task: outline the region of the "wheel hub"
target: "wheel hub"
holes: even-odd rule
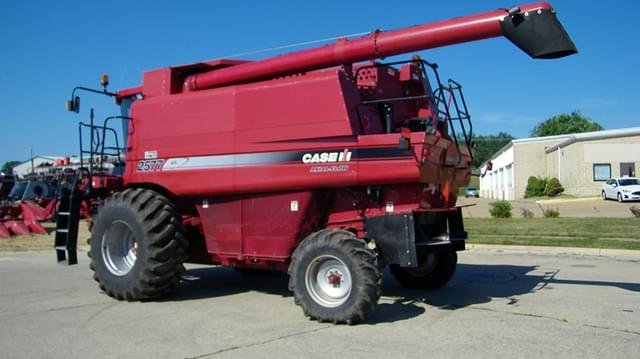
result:
[[[307,268],[305,275],[305,280],[307,289],[310,296],[315,302],[325,307],[336,307],[347,301],[351,292],[352,284],[351,274],[346,264],[337,257],[329,255],[323,255],[314,259]]]
[[[103,261],[107,269],[113,274],[117,276],[123,276],[130,272],[135,264],[137,257],[138,243],[131,229],[127,223],[123,221],[114,221],[105,232],[103,235],[101,245]]]
[[[339,287],[341,282],[342,282],[342,273],[341,273],[337,270],[330,273],[329,274],[327,278],[327,282],[335,287]]]

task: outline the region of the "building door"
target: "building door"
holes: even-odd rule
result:
[[[635,163],[621,163],[620,166],[620,177],[624,176],[635,177]]]

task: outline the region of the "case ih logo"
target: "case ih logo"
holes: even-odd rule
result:
[[[341,152],[333,152],[311,153],[305,153],[302,157],[302,162],[306,164],[315,163],[323,163],[342,162],[346,162],[351,161],[352,152],[346,149]]]

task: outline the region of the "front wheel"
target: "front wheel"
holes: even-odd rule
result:
[[[169,290],[179,281],[183,268],[182,264],[186,257],[187,240],[184,227],[177,211],[167,198],[151,190],[139,189],[128,189],[110,196],[99,210],[94,222],[90,243],[91,268],[94,272],[94,278],[99,284],[101,289],[108,295],[121,300],[141,300],[157,297]]]
[[[315,320],[349,324],[364,320],[373,311],[381,294],[382,286],[382,277],[375,253],[365,247],[365,243],[357,238],[353,233],[341,230],[323,230],[310,235],[298,246],[293,255],[289,270],[290,279],[288,288],[294,292],[295,303],[301,306],[305,315]]]
[[[623,199],[621,193],[618,193],[617,196],[617,201],[621,203],[623,202]]]
[[[439,250],[423,251],[418,253],[418,267],[414,268],[409,268],[401,267],[395,264],[390,265],[390,270],[395,279],[405,287],[419,289],[429,289],[427,290],[437,289],[445,285],[450,279],[454,273],[457,263],[457,255],[455,251],[451,249],[443,249]]]
[[[607,196],[605,191],[602,191],[601,194],[603,200],[607,200]]]

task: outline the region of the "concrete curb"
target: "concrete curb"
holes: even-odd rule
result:
[[[577,202],[598,201],[602,200],[601,199],[600,197],[582,197],[580,198],[570,198],[562,199],[564,198],[553,199],[543,200],[539,200],[534,203],[536,203],[540,205],[557,204],[572,203]]]
[[[466,248],[469,250],[482,251],[497,251],[510,252],[550,254],[586,255],[593,256],[603,256],[617,258],[631,259],[640,260],[640,250],[607,249],[593,248],[561,247],[539,246],[504,245],[478,244],[467,244]]]

